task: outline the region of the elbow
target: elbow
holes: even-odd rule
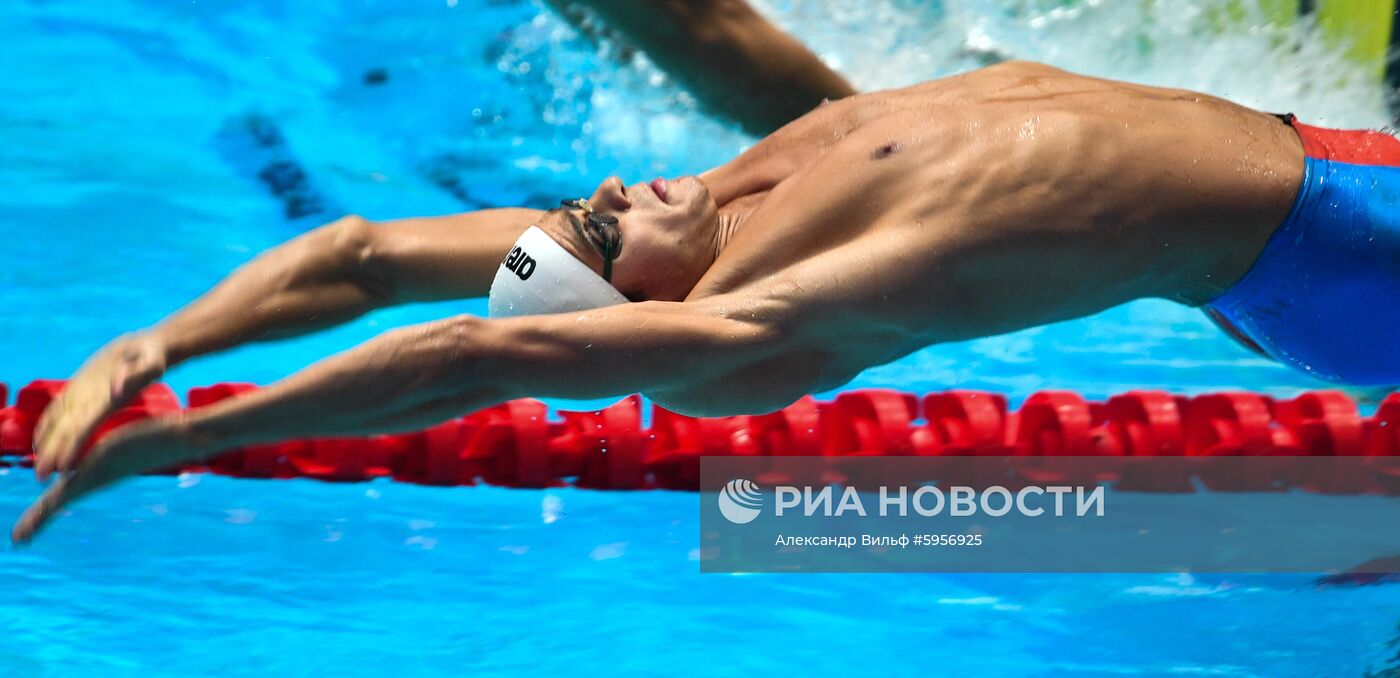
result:
[[[374,223],[358,215],[347,215],[321,228],[327,251],[347,277],[371,296],[386,298],[393,297],[393,292],[384,273],[383,255],[385,250],[378,229]]]
[[[394,330],[385,335],[377,360],[393,361],[407,380],[401,386],[404,394],[415,393],[435,398],[449,397],[464,392],[476,397],[489,392],[492,397],[502,400],[517,396],[505,392],[500,388],[508,382],[502,344],[495,326],[485,319],[469,315],[463,315]]]
[[[424,326],[424,336],[420,339],[432,354],[440,357],[439,370],[465,382],[479,382],[498,381],[499,373],[491,370],[494,365],[493,356],[500,356],[500,341],[491,335],[499,334],[488,320],[473,315],[461,315],[429,323]]]
[[[357,215],[347,215],[322,227],[330,243],[332,250],[348,265],[362,265],[368,263],[375,252],[375,227],[371,222]]]
[[[725,323],[738,347],[751,349],[786,345],[792,339],[800,324],[796,306],[791,300],[795,295],[787,291],[789,284],[779,285],[774,293],[758,297],[732,298],[717,297],[707,300],[707,313]]]
[[[766,359],[781,351],[788,342],[787,332],[781,324],[765,319],[728,320],[725,342],[725,348],[743,363]]]

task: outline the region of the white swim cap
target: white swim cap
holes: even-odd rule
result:
[[[496,318],[557,313],[585,310],[625,303],[627,299],[611,285],[537,226],[531,225],[519,238],[498,269],[489,292],[488,316]]]

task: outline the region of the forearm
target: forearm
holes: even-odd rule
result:
[[[494,367],[516,392],[539,397],[590,398],[668,390],[715,378],[776,353],[781,348],[777,304],[753,299],[724,299],[714,297],[692,302],[641,302],[597,309],[582,317],[572,314],[513,319],[492,326],[500,346]],[[743,318],[729,316],[742,309]]]
[[[206,454],[241,446],[296,438],[362,435],[419,429],[518,395],[481,376],[490,362],[481,360],[479,328],[490,321],[465,316],[391,331],[357,347],[317,363],[265,389],[186,413],[180,425],[193,446]]]
[[[679,386],[760,359],[775,350],[773,324],[755,320],[741,321],[720,317],[691,303],[642,302],[588,312],[493,321],[464,316],[394,331],[312,366],[268,388],[188,413],[181,424],[195,447],[210,454],[227,448],[294,438],[372,434],[423,428],[518,396],[596,398]]]
[[[149,333],[162,343],[171,364],[248,342],[291,337],[339,324],[383,305],[386,296],[372,289],[355,254],[367,226],[347,219],[308,233],[264,253],[239,268],[205,294],[159,323]]]
[[[855,94],[856,90],[846,79],[823,63],[818,56],[796,39],[767,20],[743,0],[706,0],[710,8],[696,25],[694,39],[699,54],[676,54],[681,64],[699,64],[703,69],[697,74],[698,86],[709,105],[735,117],[750,116],[757,125],[746,123],[752,133],[767,134],[808,112],[825,100],[839,99]]]
[[[765,135],[808,111],[825,99],[836,99],[856,93],[854,87],[803,45],[766,20],[743,0],[670,0],[643,3],[636,0],[550,0],[566,11],[573,5],[587,6],[643,50],[662,68],[693,91],[707,107],[738,122],[752,134]]]

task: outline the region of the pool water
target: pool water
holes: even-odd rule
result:
[[[0,674],[241,675],[271,672],[456,674],[481,671],[750,673],[757,670],[852,674],[878,665],[898,674],[1062,675],[1067,674],[1356,675],[1390,666],[1400,609],[1400,586],[1318,587],[1309,576],[699,575],[696,495],[250,481],[195,476],[142,478],[86,501],[28,550],[0,553],[0,615],[11,641],[0,648]],[[349,211],[377,219],[504,205],[550,205],[560,196],[581,195],[611,173],[634,179],[698,172],[754,141],[708,116],[641,56],[580,34],[536,4],[519,0],[306,3],[12,2],[0,6],[0,294],[8,325],[0,337],[0,379],[13,385],[66,374],[113,335],[151,324],[263,249]],[[1034,58],[1090,73],[1201,89],[1322,124],[1367,127],[1386,123],[1383,93],[1304,26],[1222,26],[1207,0],[1126,2],[841,0],[823,4],[764,0],[754,3],[864,88],[899,85],[964,70],[994,57]],[[924,351],[864,373],[853,384],[922,392],[957,387],[1000,391],[1017,401],[1039,388],[1068,388],[1095,398],[1138,386],[1194,392],[1243,387],[1286,395],[1318,384],[1237,348],[1195,311],[1165,302],[1133,303],[1087,319]],[[394,326],[485,308],[474,301],[398,308],[307,339],[240,350],[178,368],[167,380],[178,390],[219,381],[268,382]],[[38,491],[27,470],[0,475],[0,516],[16,516]]]

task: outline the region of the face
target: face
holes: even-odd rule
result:
[[[596,213],[616,217],[621,238],[621,253],[613,262],[612,284],[633,301],[648,300],[679,301],[684,299],[714,261],[719,220],[718,210],[705,185],[693,176],[672,180],[658,179],[625,187],[619,178],[613,177],[603,182],[588,199]],[[596,271],[602,271],[602,257],[598,249],[572,233],[562,241]]]

